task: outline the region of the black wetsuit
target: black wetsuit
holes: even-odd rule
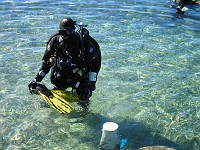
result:
[[[71,35],[66,39],[62,39],[64,38],[60,35],[58,33],[51,37],[47,43],[47,47],[43,57],[43,60],[42,65],[37,75],[36,76],[36,81],[39,82],[43,79],[46,74],[51,70],[51,83],[55,85],[55,87],[65,89],[69,87],[75,88],[75,86],[77,90],[84,88],[85,81],[88,81],[88,76],[89,72],[94,72],[98,74],[99,71],[101,66],[101,54],[100,50],[99,45],[91,36],[87,35],[84,39],[84,59],[81,58],[80,47],[81,43],[79,34],[77,33],[76,33]],[[56,61],[51,62],[52,58]],[[81,84],[77,85],[78,81]]]
[[[196,4],[196,2],[191,0],[174,0],[176,1],[172,1],[178,4],[180,7],[180,5],[184,5],[185,7],[185,5]]]

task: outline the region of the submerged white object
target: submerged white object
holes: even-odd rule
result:
[[[188,8],[186,7],[184,7],[180,10],[184,11],[188,11]]]
[[[99,147],[99,150],[119,150],[120,148],[120,142],[119,138],[117,134],[118,124],[117,124],[113,122],[107,122],[103,124],[102,135]]]

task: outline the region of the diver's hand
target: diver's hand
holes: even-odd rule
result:
[[[85,88],[81,94],[81,99],[85,100],[83,99],[89,99],[92,95],[92,90],[91,90],[87,88],[86,89]]]
[[[78,104],[82,107],[83,111],[85,111],[86,112],[89,108],[89,99],[92,95],[92,91],[87,88],[88,89],[84,89],[82,92],[81,94],[80,92]]]
[[[80,93],[80,98],[83,99],[88,99],[92,96],[92,92],[96,89],[96,85],[95,87],[96,82],[88,81],[87,80],[84,84],[83,88]]]
[[[36,94],[37,92],[37,88],[35,88],[39,85],[38,84],[34,79],[33,81],[30,81],[32,82],[28,84],[29,92],[32,94]]]

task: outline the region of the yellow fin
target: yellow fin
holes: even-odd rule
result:
[[[58,95],[57,96],[62,98],[69,102],[77,102],[79,99],[78,95],[74,93],[69,92],[71,91],[62,90],[58,90],[52,89],[51,91],[54,95]]]
[[[57,96],[58,95],[54,95],[52,92],[52,95],[48,96],[44,94],[39,91],[38,92],[49,105],[49,106],[53,108],[59,112],[64,114],[65,113],[70,113],[73,109],[73,108],[70,103],[66,101],[66,100],[62,98]]]

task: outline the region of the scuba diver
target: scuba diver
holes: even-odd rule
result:
[[[67,88],[71,88],[73,93],[78,94],[79,100],[79,104],[87,110],[89,103],[89,99],[92,95],[92,93],[96,88],[97,77],[101,67],[101,54],[99,45],[96,40],[89,35],[89,31],[85,27],[87,26],[82,23],[78,24],[68,16],[60,21],[59,29],[58,33],[51,36],[47,43],[46,50],[43,57],[42,62],[43,60],[41,67],[35,77],[35,78],[28,86],[31,93],[37,87],[38,83],[42,81],[46,74],[51,70],[51,82],[54,86],[54,89],[62,90],[66,90]],[[77,31],[75,31],[75,25],[79,26],[80,29]]]
[[[179,14],[184,14],[184,13],[187,9],[188,8],[184,6],[191,5],[200,5],[200,2],[196,2],[199,0],[173,0],[171,1],[175,3],[179,6],[176,7],[176,13]]]

